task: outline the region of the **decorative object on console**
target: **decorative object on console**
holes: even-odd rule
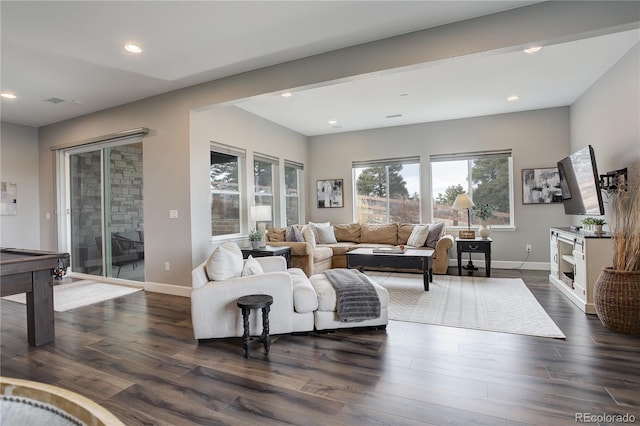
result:
[[[343,200],[343,179],[331,179],[327,180],[318,180],[316,184],[317,194],[317,208],[337,208],[344,207]]]
[[[581,222],[584,226],[587,231],[593,232],[597,234],[603,234],[602,226],[608,223],[604,219],[588,217],[581,220]]]
[[[260,248],[262,245],[262,239],[264,235],[264,233],[259,230],[255,229],[255,230],[251,231],[248,236],[249,241],[251,241],[252,247],[254,249]]]
[[[471,209],[475,204],[466,192],[461,194],[458,194],[452,206],[452,209],[458,211],[462,209],[467,209],[468,219],[468,227],[467,231],[460,231],[459,236],[464,239],[475,239],[475,231],[471,231],[470,227],[471,221]],[[471,257],[471,253],[469,253],[469,263],[463,268],[469,270],[477,270],[478,268],[474,266]]]
[[[479,234],[481,238],[487,239],[490,235],[491,232],[488,223],[487,225],[487,220],[493,216],[493,211],[496,209],[493,205],[485,203],[486,204],[477,204],[472,207],[475,216],[481,219],[481,222],[479,230]]]
[[[603,268],[595,283],[594,294],[594,303],[597,314],[603,324],[612,330],[629,333],[640,333],[640,184],[631,190],[620,190],[616,191],[611,213],[611,229],[613,245],[613,265],[609,268]]]
[[[266,226],[265,222],[270,222],[272,219],[272,210],[271,206],[265,205],[267,206],[252,206],[250,209],[250,219],[256,222],[256,231],[260,231],[259,244],[257,247],[254,246],[254,248],[261,247],[265,247],[264,235],[266,231]],[[249,238],[253,245],[253,240]]]

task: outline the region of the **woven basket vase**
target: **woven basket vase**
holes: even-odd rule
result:
[[[640,271],[620,271],[609,268],[603,268],[595,283],[594,294],[594,303],[596,311],[603,325],[612,330],[627,333],[640,333]]]

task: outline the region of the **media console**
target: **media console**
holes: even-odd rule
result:
[[[612,265],[612,242],[610,233],[598,234],[592,232],[576,230],[568,227],[550,228],[550,270],[549,281],[584,312],[588,314],[596,314],[593,295],[595,283],[603,267]]]

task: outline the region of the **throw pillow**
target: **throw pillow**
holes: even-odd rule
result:
[[[243,268],[244,262],[242,253],[239,247],[234,242],[225,242],[216,248],[210,256],[205,266],[208,278],[213,281],[222,281],[241,276]]]
[[[331,226],[321,226],[316,228],[318,235],[318,243],[323,244],[336,244],[337,242],[334,232],[334,228]]]
[[[407,245],[415,247],[420,247],[424,245],[427,239],[429,232],[429,225],[416,225],[413,230],[407,241]]]
[[[266,241],[275,242],[284,242],[285,240],[286,228],[282,228],[268,227],[266,234]]]
[[[245,276],[258,275],[264,272],[262,267],[260,263],[254,258],[250,255],[246,261],[244,262],[244,266],[242,271],[241,276]]]
[[[286,228],[285,239],[286,242],[293,242],[297,241],[295,237],[295,234],[294,227],[290,226],[289,226]]]
[[[314,233],[312,229],[312,226],[308,225],[304,225],[302,229],[302,234],[304,238],[304,241],[310,244],[312,248],[316,248],[317,244],[316,243],[316,239]]]
[[[317,228],[320,227],[328,227],[330,226],[330,222],[315,223],[310,221],[308,224],[311,228],[314,234],[314,236],[317,243],[320,240],[319,235]]]
[[[294,234],[295,240],[293,241],[301,242],[305,242],[305,241],[304,237],[300,228],[296,227],[294,227]]]
[[[429,234],[426,241],[425,246],[435,248],[438,241],[442,235],[444,231],[444,222],[437,222],[437,223],[429,225]]]

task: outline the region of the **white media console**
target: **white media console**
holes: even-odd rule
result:
[[[593,302],[594,298],[593,294],[595,283],[603,267],[612,265],[612,242],[610,233],[601,234],[585,231],[576,230],[572,228],[559,227],[550,229],[550,271],[549,280],[554,285],[568,298],[587,314],[596,314]]]

